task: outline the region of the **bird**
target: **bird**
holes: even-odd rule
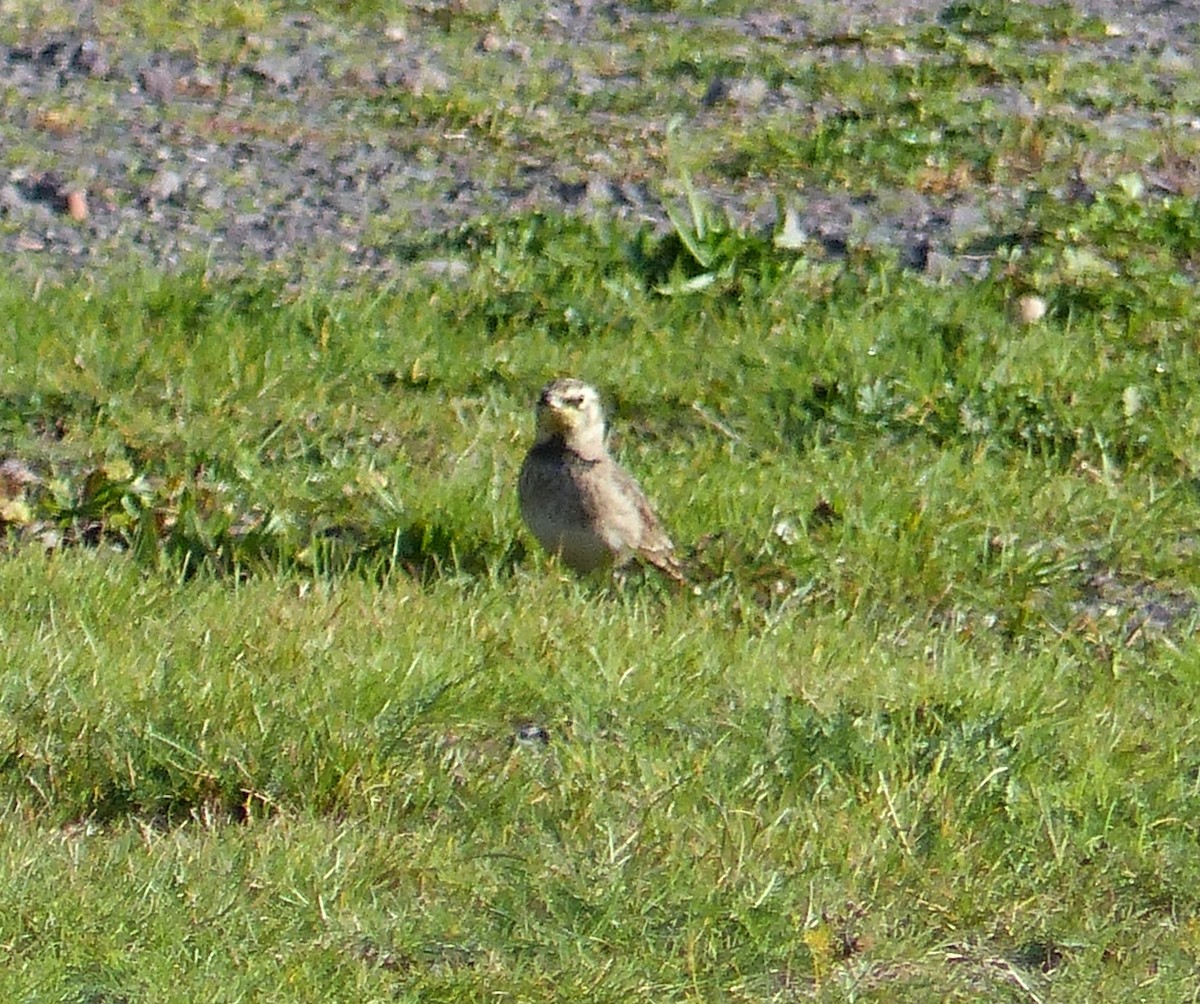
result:
[[[578,574],[620,568],[637,559],[652,566],[677,583],[686,581],[671,541],[636,479],[609,454],[605,441],[606,425],[598,391],[581,380],[568,377],[553,380],[542,389],[536,402],[536,437],[522,464],[517,488],[522,519],[542,547]]]

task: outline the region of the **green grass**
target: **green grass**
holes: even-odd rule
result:
[[[1200,941],[1196,565],[1200,469],[1194,192],[1154,190],[1150,175],[1188,158],[1188,137],[1143,130],[1125,147],[1060,110],[1089,87],[1083,65],[1049,47],[1027,62],[1015,41],[1096,40],[1098,26],[1060,7],[1033,21],[1022,5],[954,4],[932,28],[828,44],[913,47],[924,61],[785,63],[765,43],[720,55],[718,21],[702,49],[629,41],[645,68],[629,91],[590,98],[642,107],[664,82],[701,92],[716,71],[829,93],[834,112],[811,133],[714,109],[727,149],[665,122],[638,162],[678,189],[668,233],[553,216],[478,219],[452,233],[411,237],[398,220],[381,220],[378,238],[414,267],[383,286],[349,283],[325,261],[307,275],[250,266],[235,278],[194,265],[172,276],[117,262],[68,282],[0,275],[0,436],[41,482],[0,499],[0,949],[0,996],[9,1001],[728,1000],[1193,1000]],[[574,580],[538,553],[516,516],[514,486],[540,384],[566,372],[597,383],[611,412],[615,449],[646,485],[693,571],[692,591],[645,576],[614,583]],[[787,249],[713,210],[701,193],[731,150],[744,173],[879,190],[1029,183],[1020,226],[993,242],[991,279],[938,284],[864,245],[835,260],[815,246]],[[367,105],[363,115],[474,130],[514,149],[556,127],[526,117],[479,119],[479,100],[452,93],[411,106]],[[520,22],[511,10],[467,7],[434,28],[457,44],[484,24]],[[1054,193],[1081,149],[1092,150],[1094,199],[1065,202]],[[1170,107],[1113,65],[1104,80],[1115,107]],[[1028,120],[995,103],[991,86],[1017,87],[1048,111]],[[1020,326],[1012,307],[1023,293],[1046,300],[1045,320]],[[458,261],[462,277],[430,277],[425,259]],[[211,16],[266,16],[234,4]]]
[[[217,999],[482,999],[498,987],[525,998],[684,999],[1022,999],[1054,989],[1056,999],[1188,998],[1197,948],[1194,569],[1196,361],[1171,278],[1147,273],[1136,311],[1121,281],[1044,273],[1049,320],[1021,329],[1009,319],[1007,281],[941,288],[872,258],[827,267],[816,299],[794,254],[724,228],[663,242],[544,218],[478,230],[462,243],[471,276],[458,284],[412,279],[385,290],[292,291],[266,273],[242,277],[117,275],[103,288],[5,286],[0,418],[11,449],[44,476],[12,523],[3,586],[1,939],[11,958],[0,983],[13,999],[187,1000],[218,985]],[[613,586],[565,579],[532,550],[514,512],[513,487],[537,386],[554,372],[579,372],[605,388],[622,457],[641,475],[696,569],[697,591],[677,594],[651,578]],[[667,250],[694,272],[689,243],[722,274],[701,293],[662,295],[652,277]],[[1173,216],[1169,209],[1131,211],[1131,235]]]

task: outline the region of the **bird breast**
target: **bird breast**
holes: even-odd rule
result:
[[[584,572],[619,562],[628,556],[629,545],[623,532],[612,523],[613,512],[605,513],[606,505],[601,493],[603,460],[584,460],[568,450],[548,445],[532,449],[523,466],[518,487],[522,515],[531,532],[548,552],[558,554],[568,567]]]

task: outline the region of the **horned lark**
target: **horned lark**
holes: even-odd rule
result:
[[[522,518],[541,545],[577,572],[622,566],[636,558],[654,566],[674,580],[683,581],[682,570],[673,553],[673,546],[637,481],[609,455],[605,442],[605,423],[597,390],[577,379],[565,378],[552,381],[542,390],[536,405],[537,426],[536,441],[524,460],[517,490]]]

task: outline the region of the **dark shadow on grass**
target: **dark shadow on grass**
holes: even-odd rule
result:
[[[400,574],[426,585],[450,574],[483,578],[509,576],[524,559],[527,550],[520,539],[511,540],[503,549],[498,549],[495,542],[476,537],[440,521],[418,518],[412,521],[391,527],[366,527],[343,524],[327,527],[314,537],[307,563],[315,575],[358,575],[381,582]]]
[[[73,426],[90,423],[102,409],[99,402],[90,395],[77,392],[40,391],[27,393],[13,393],[0,395],[0,431],[15,435],[32,433],[35,437],[61,440]]]
[[[52,490],[33,475],[15,488],[23,508],[18,516],[0,517],[0,543],[53,550],[77,547],[106,547],[128,553],[140,566],[185,581],[200,575],[241,580],[260,575],[290,574],[318,578],[355,575],[382,582],[400,574],[426,584],[451,574],[488,578],[509,576],[526,555],[521,539],[497,540],[442,520],[419,516],[399,523],[384,519],[322,525],[318,518],[299,526],[294,515],[280,515],[195,477],[188,480],[149,479],[136,474],[126,465],[105,465],[58,477]]]

